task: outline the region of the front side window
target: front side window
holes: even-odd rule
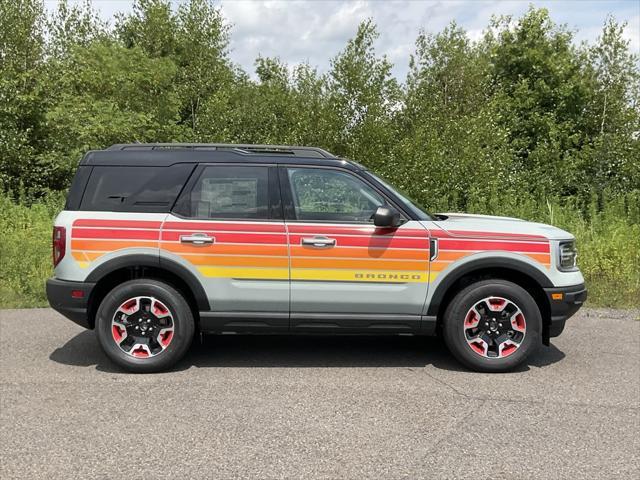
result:
[[[269,219],[269,210],[268,167],[254,166],[208,166],[203,171],[189,194],[178,208],[178,212],[189,217],[208,219]]]
[[[363,181],[351,174],[332,169],[310,168],[288,168],[288,176],[297,220],[317,221],[369,223],[378,207],[386,204],[384,198],[377,192]]]

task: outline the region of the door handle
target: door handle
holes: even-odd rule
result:
[[[210,244],[214,243],[214,238],[207,235],[203,233],[197,233],[190,235],[180,235],[180,243],[191,243],[197,245],[201,245]]]
[[[304,246],[310,246],[316,248],[327,248],[332,247],[336,245],[336,239],[330,238],[323,236],[317,236],[309,238],[302,238],[301,243]]]

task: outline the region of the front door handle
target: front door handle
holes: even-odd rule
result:
[[[323,236],[316,236],[314,237],[306,238],[302,238],[301,243],[304,246],[310,246],[316,248],[328,248],[332,247],[336,245],[336,239],[330,238]]]
[[[191,243],[197,245],[201,245],[210,244],[214,243],[214,238],[207,235],[203,233],[197,233],[190,235],[180,235],[180,243]]]

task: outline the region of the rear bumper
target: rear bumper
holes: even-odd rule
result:
[[[549,301],[550,309],[550,322],[548,330],[548,337],[556,337],[561,334],[564,328],[566,320],[575,314],[587,299],[587,290],[584,284],[574,285],[574,286],[550,288],[544,288],[545,292]]]
[[[62,280],[51,278],[46,281],[46,292],[48,301],[51,307],[58,312],[75,323],[87,329],[92,329],[93,327],[89,322],[87,313],[89,297],[96,283],[75,282]]]

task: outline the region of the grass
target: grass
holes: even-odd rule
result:
[[[587,282],[590,306],[625,307],[640,307],[640,195],[630,196],[607,199],[599,205],[595,202],[584,211],[569,203],[550,200],[542,203],[529,199],[518,199],[518,203],[482,201],[469,206],[469,210],[481,213],[491,213],[517,217],[554,224],[574,234],[578,240],[579,264]],[[28,205],[15,202],[0,194],[0,308],[42,307],[47,305],[43,282],[51,275],[51,231],[53,219],[64,203],[63,194],[55,193],[40,201]]]

